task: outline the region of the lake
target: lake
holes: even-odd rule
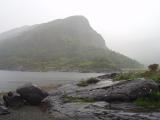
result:
[[[68,83],[74,81],[76,81],[89,78],[91,77],[95,77],[101,75],[103,75],[103,73],[86,73],[68,72],[30,72],[12,71],[0,71],[0,92],[7,92],[11,90],[15,90],[18,87],[26,83],[32,83],[36,84],[40,86],[55,85],[63,84]]]

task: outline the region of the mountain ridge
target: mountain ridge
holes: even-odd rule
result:
[[[93,29],[90,25],[88,20],[83,16],[73,16],[63,19],[59,19],[49,22],[41,24],[31,26],[26,30],[21,32],[17,35],[4,40],[0,40],[0,58],[1,56],[0,65],[0,69],[19,69],[17,68],[24,69],[32,69],[39,70],[43,69],[48,70],[51,68],[55,70],[62,69],[73,69],[92,70],[94,71],[102,69],[102,71],[104,70],[120,68],[133,68],[141,66],[138,62],[118,53],[115,52],[108,49],[102,36]]]

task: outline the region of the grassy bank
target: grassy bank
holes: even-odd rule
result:
[[[138,78],[142,78],[154,80],[155,82],[160,83],[160,71],[147,71],[143,72],[131,72],[121,73],[117,75],[114,79],[115,81],[126,80],[133,80]]]
[[[160,69],[159,71],[158,66],[157,64],[153,64],[153,65],[148,66],[148,70],[144,71],[140,71],[128,72],[118,74],[114,79],[115,81],[126,80],[134,80],[138,78],[143,78],[151,80],[154,80],[159,86],[160,84]],[[133,102],[139,106],[143,106],[142,107],[155,109],[160,108],[160,89],[159,91],[152,93],[148,96],[142,98],[138,98],[138,99]]]
[[[160,92],[158,91],[159,92],[152,93],[148,96],[143,98],[139,98],[135,101],[133,102],[136,104],[143,107],[151,109],[155,109],[158,108],[159,110],[160,106]]]

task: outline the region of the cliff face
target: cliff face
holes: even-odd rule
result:
[[[6,35],[4,40],[4,34],[0,35],[1,42],[0,43],[0,69],[13,69],[22,66],[27,69],[46,69],[50,68],[59,69],[93,69],[128,68],[133,68],[141,66],[138,62],[132,60],[127,57],[112,51],[111,51],[106,47],[105,42],[101,35],[94,30],[93,30],[88,21],[85,17],[81,16],[72,16],[64,19],[60,19],[46,23],[32,26],[28,26],[24,28],[19,28],[6,33],[12,35],[8,37]]]

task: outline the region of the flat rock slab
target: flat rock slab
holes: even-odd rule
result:
[[[138,98],[147,96],[147,95],[151,94],[151,92],[159,91],[158,90],[158,84],[153,81],[153,80],[137,79],[138,80],[126,81],[122,83],[119,83],[113,86],[106,90],[106,94],[107,94],[105,98],[106,101],[111,101],[109,102],[116,101],[120,101],[118,100],[125,101],[132,101]]]
[[[51,96],[45,99],[47,100],[43,102],[47,102],[49,101],[50,105],[49,114],[50,112],[54,119],[55,120],[159,120],[159,117],[160,113],[158,112],[154,112],[150,113],[146,112],[147,113],[129,112],[129,111],[127,112],[122,110],[118,110],[110,109],[110,107],[109,103],[101,101],[101,102],[86,103],[82,102],[78,102],[64,103],[62,102],[62,98],[60,98],[56,96]]]
[[[119,101],[132,101],[140,97],[143,97],[149,95],[150,93],[158,90],[158,86],[154,81],[150,80],[141,79],[137,79],[137,80],[128,81],[114,82],[108,80],[104,81],[102,81],[94,85],[92,85],[82,88],[80,88],[76,86],[77,85],[69,86],[70,88],[64,87],[63,90],[65,95],[73,97],[86,98],[93,99],[97,101],[106,101],[110,102]],[[73,87],[75,86],[77,87]],[[70,89],[70,92],[69,90]]]
[[[117,81],[112,81],[112,79],[109,79],[105,80],[101,80],[97,83],[95,84],[91,84],[87,86],[83,87],[81,87],[77,86],[78,83],[77,82],[69,84],[66,84],[60,87],[55,91],[54,91],[50,94],[54,95],[52,94],[68,94],[72,93],[77,92],[89,91],[97,89],[105,89],[117,84],[121,82]]]
[[[49,112],[51,113],[55,120],[159,120],[159,117],[160,113],[158,112],[142,112],[136,110],[142,110],[138,108],[138,107],[131,103],[122,102],[121,105],[119,102],[118,104],[114,103],[108,103],[109,100],[109,102],[113,102],[117,100],[120,101],[129,101],[134,99],[138,97],[144,96],[149,94],[153,91],[156,91],[158,88],[158,86],[154,81],[150,80],[141,79],[130,81],[128,81],[114,82],[109,79],[105,80],[100,80],[100,82],[84,87],[79,87],[78,88],[77,83],[69,84],[62,86],[59,88],[43,101],[45,105],[46,104],[49,104],[50,107]],[[94,102],[90,102],[80,101],[82,102],[67,101],[67,102],[64,100],[66,96],[69,97],[74,98],[72,99],[77,98],[93,99],[96,101]]]

